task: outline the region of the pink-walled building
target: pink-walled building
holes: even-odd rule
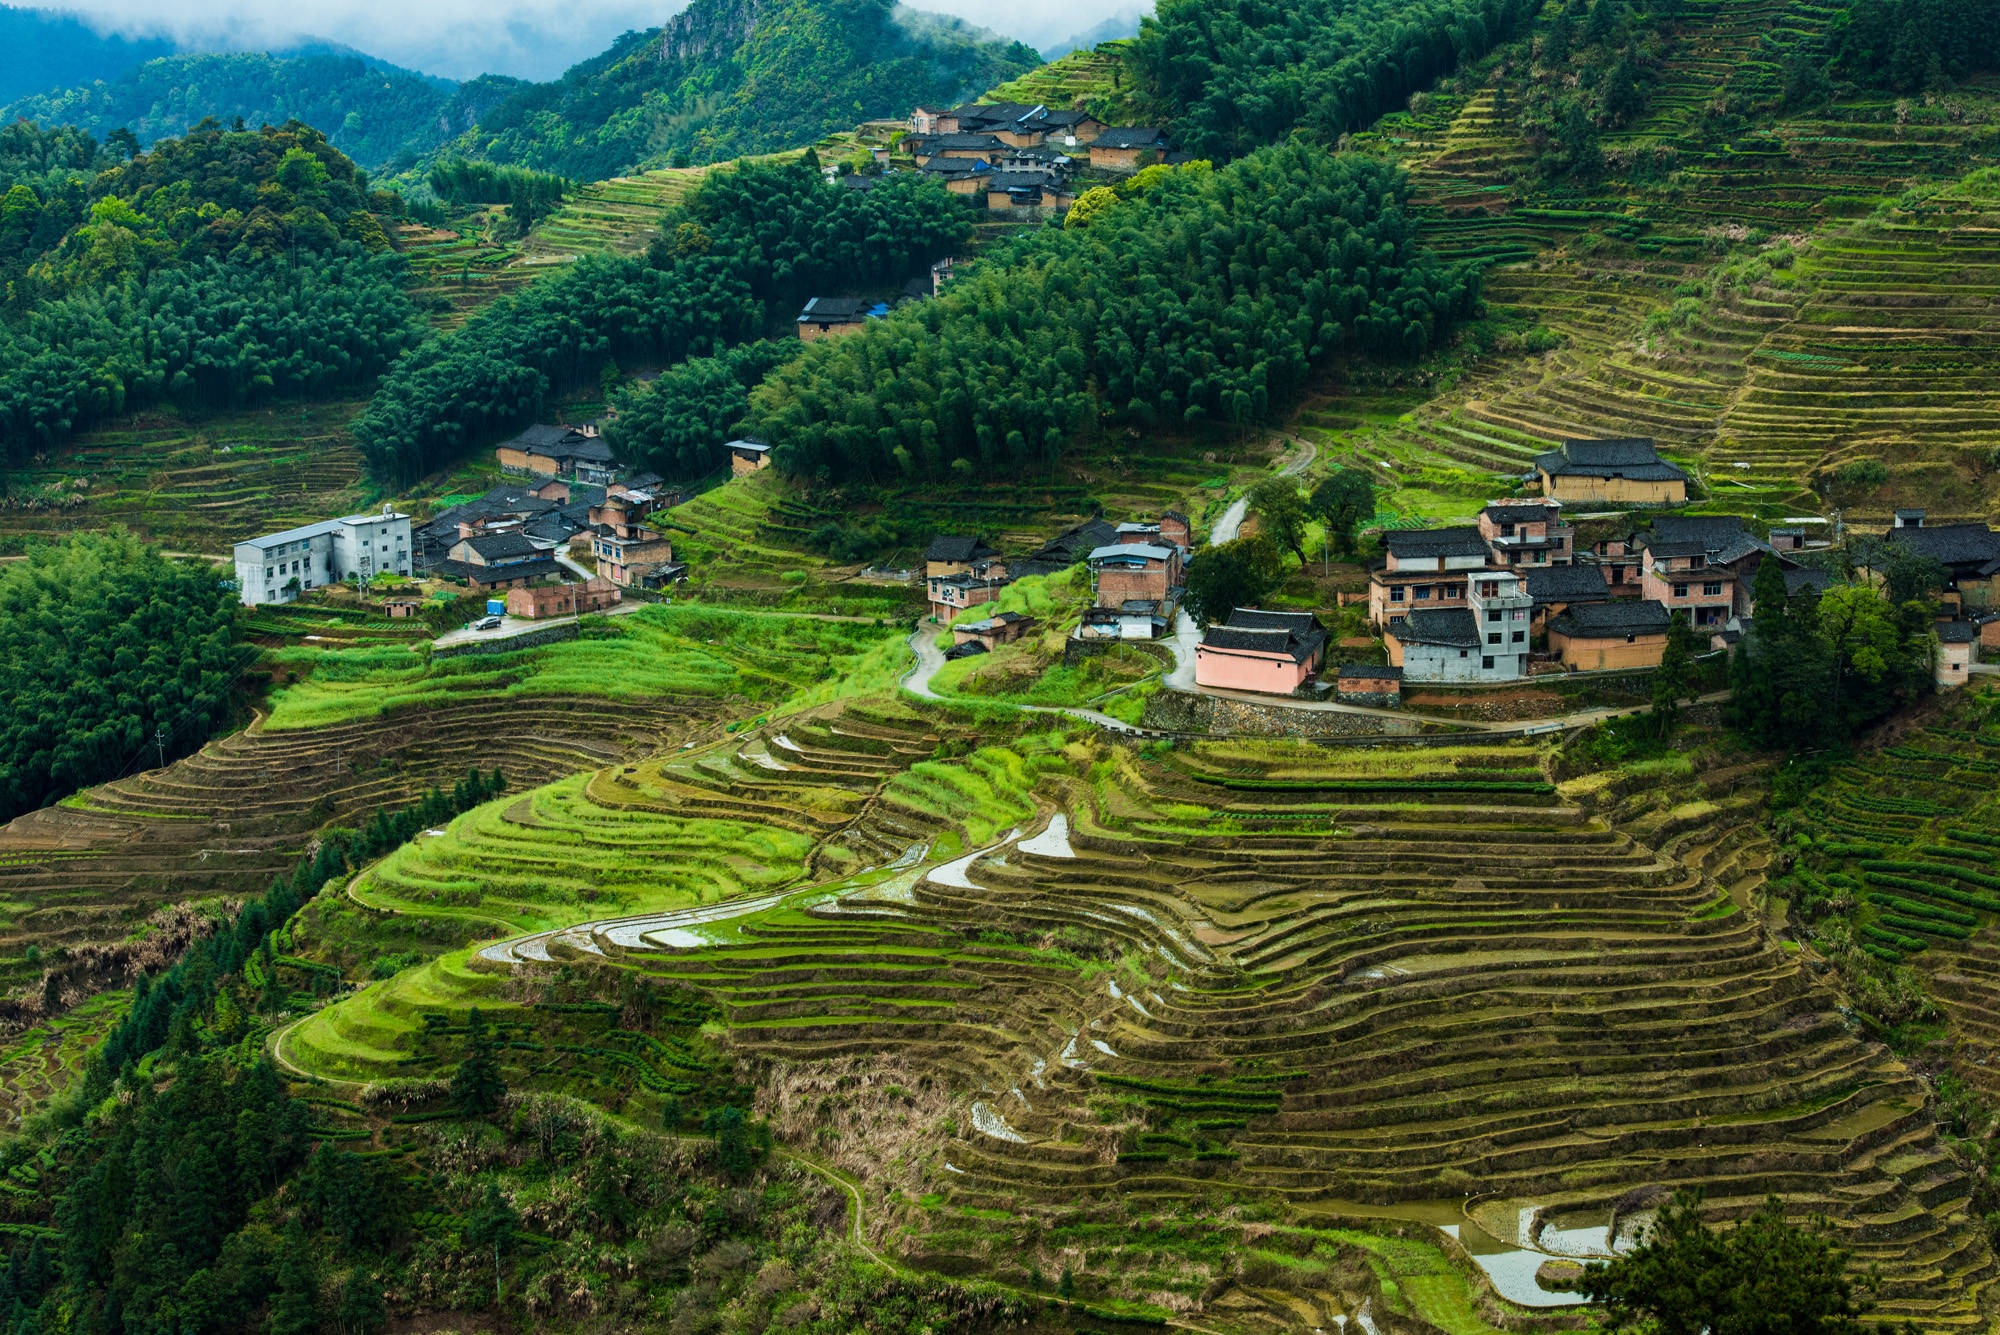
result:
[[[1319,671],[1328,638],[1310,613],[1237,608],[1225,623],[1211,624],[1196,650],[1195,675],[1198,685],[1211,688],[1280,695],[1292,695]]]

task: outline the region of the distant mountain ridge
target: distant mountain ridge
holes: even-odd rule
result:
[[[466,155],[554,172],[576,179],[599,179],[667,162],[679,154],[700,163],[790,147],[866,119],[902,114],[919,101],[958,101],[1041,64],[1034,49],[946,16],[905,9],[890,0],[698,0],[662,27],[621,38],[603,55],[572,68],[560,80],[523,87],[504,100],[456,147]]]
[[[0,110],[0,119],[24,118],[43,125],[75,125],[100,138],[120,127],[130,128],[144,144],[181,135],[210,116],[228,124],[238,118],[251,127],[297,119],[323,132],[336,148],[370,171],[406,169],[473,125],[484,113],[524,84],[492,75],[463,85],[404,69],[337,46],[315,44],[297,53],[222,53],[173,55],[147,61],[109,80],[24,97]]]
[[[174,41],[163,37],[129,37],[99,32],[71,13],[0,6],[0,104],[25,95],[100,79],[111,79],[143,62],[176,53],[180,49]]]

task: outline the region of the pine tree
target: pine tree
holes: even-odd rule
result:
[[[496,1307],[504,1300],[499,1259],[503,1252],[511,1247],[520,1218],[496,1183],[489,1182],[480,1205],[469,1217],[465,1237],[470,1245],[491,1247],[494,1269]]]
[[[269,1335],[312,1335],[319,1325],[318,1288],[311,1248],[303,1229],[294,1222],[283,1235],[276,1290],[271,1303]]]
[[[469,1053],[460,1063],[452,1079],[450,1092],[463,1111],[470,1116],[486,1116],[497,1110],[506,1092],[506,1084],[480,1011],[476,1007],[471,1010],[469,1020]]]

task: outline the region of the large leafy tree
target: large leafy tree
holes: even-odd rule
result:
[[[1315,487],[1308,503],[1309,511],[1324,525],[1333,548],[1344,556],[1351,556],[1355,550],[1358,530],[1374,517],[1376,502],[1373,478],[1364,470],[1339,466]]]
[[[1233,608],[1256,605],[1283,580],[1284,565],[1281,553],[1267,536],[1257,535],[1202,549],[1190,562],[1185,575],[1184,609],[1202,627],[1226,619]]]
[[[1262,531],[1277,545],[1294,553],[1303,567],[1307,559],[1303,546],[1309,519],[1308,507],[1295,479],[1288,475],[1272,475],[1258,481],[1248,492],[1249,509],[1259,518]]]
[[[1849,1254],[1834,1244],[1821,1221],[1798,1226],[1787,1219],[1781,1202],[1771,1196],[1758,1210],[1730,1229],[1717,1229],[1706,1221],[1699,1192],[1682,1192],[1661,1210],[1642,1245],[1623,1256],[1589,1265],[1577,1289],[1603,1308],[1597,1315],[1607,1332],[1631,1331],[1644,1335],[1859,1335],[1865,1328],[1861,1319],[1872,1307],[1866,1288],[1849,1274]]]

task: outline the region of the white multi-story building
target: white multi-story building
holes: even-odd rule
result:
[[[234,561],[240,602],[247,605],[289,602],[301,592],[356,576],[365,581],[382,572],[412,574],[410,517],[385,508],[382,513],[353,515],[291,529],[235,544]]]
[[[1511,571],[1481,570],[1466,573],[1465,607],[1413,611],[1383,631],[1391,665],[1402,669],[1405,682],[1491,682],[1516,680],[1528,676],[1529,642],[1533,600],[1523,584],[1522,576]]]

